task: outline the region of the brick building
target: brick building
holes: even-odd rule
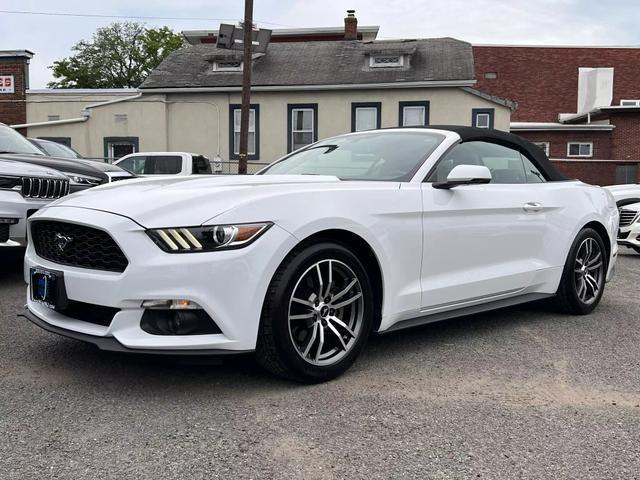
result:
[[[0,123],[11,124],[21,124],[26,123],[26,117],[27,113],[25,100],[29,82],[29,62],[33,55],[33,53],[27,50],[5,50],[0,52]]]
[[[519,105],[511,120],[511,131],[539,144],[565,174],[595,184],[634,183],[640,181],[640,47],[563,47],[474,45],[474,54],[477,88],[487,93],[516,101]]]

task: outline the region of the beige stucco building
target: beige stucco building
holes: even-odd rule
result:
[[[137,95],[136,91],[78,93],[66,91],[32,91],[27,94],[27,118],[32,125],[26,129],[29,137],[63,139],[84,156],[99,158],[112,156],[111,143],[131,141],[137,151],[187,151],[201,153],[210,158],[220,155],[223,160],[230,160],[230,105],[240,104],[239,93],[155,94]],[[271,162],[287,152],[288,124],[287,119],[288,105],[317,104],[318,116],[317,135],[319,139],[351,131],[352,103],[380,102],[381,127],[399,126],[399,104],[404,101],[429,101],[431,124],[471,125],[473,109],[495,109],[494,127],[508,132],[511,112],[508,108],[459,88],[413,88],[409,89],[376,89],[353,91],[275,92],[254,92],[251,103],[259,106],[258,128],[259,136],[259,162]]]

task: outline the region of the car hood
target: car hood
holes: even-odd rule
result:
[[[640,184],[625,184],[627,185],[622,185],[608,186],[604,188],[611,192],[614,197],[616,201],[624,200],[632,198],[640,198]]]
[[[217,176],[207,175],[205,176],[176,176],[169,178],[140,178],[101,186],[79,192],[54,202],[50,207],[79,207],[109,212],[127,217],[147,228],[156,228],[174,226],[195,226],[200,225],[228,210],[251,201],[258,201],[265,196],[281,194],[286,190],[297,191],[302,190],[312,192],[328,185],[342,183],[336,176],[279,175]]]
[[[67,178],[58,171],[52,169],[30,164],[28,163],[14,161],[12,160],[0,159],[0,175],[7,175],[15,177],[35,177],[58,178]]]
[[[108,181],[108,177],[104,171],[98,168],[94,164],[100,165],[100,162],[83,161],[57,158],[41,155],[1,154],[0,159],[7,159],[41,166],[64,172],[91,176],[102,179],[104,181]],[[121,171],[122,169],[115,167]]]
[[[132,176],[134,175],[122,168],[115,165],[96,160],[82,159],[73,159],[72,162],[80,163],[89,167],[95,168],[101,171],[106,172],[113,172],[122,173]]]

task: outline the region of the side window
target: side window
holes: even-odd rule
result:
[[[143,156],[135,156],[126,159],[119,163],[118,166],[135,174],[144,174],[145,166],[147,157]]]
[[[528,159],[524,158],[517,150],[491,143],[480,141],[461,143],[453,147],[437,164],[435,170],[426,181],[433,182],[446,181],[447,176],[456,165],[484,165],[490,169],[492,176],[492,184],[522,184],[537,181],[544,181],[544,178]]]
[[[178,156],[153,156],[146,164],[144,174],[179,174],[182,170],[182,157]]]
[[[212,173],[210,161],[206,157],[199,155],[192,157],[192,172],[195,174],[210,174]]]

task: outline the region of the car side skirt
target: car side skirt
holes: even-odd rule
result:
[[[388,329],[378,332],[384,334],[412,327],[445,320],[458,317],[475,314],[539,300],[555,296],[555,294],[541,293],[528,293],[519,296],[501,299],[481,304],[430,314],[404,320],[394,324]]]

